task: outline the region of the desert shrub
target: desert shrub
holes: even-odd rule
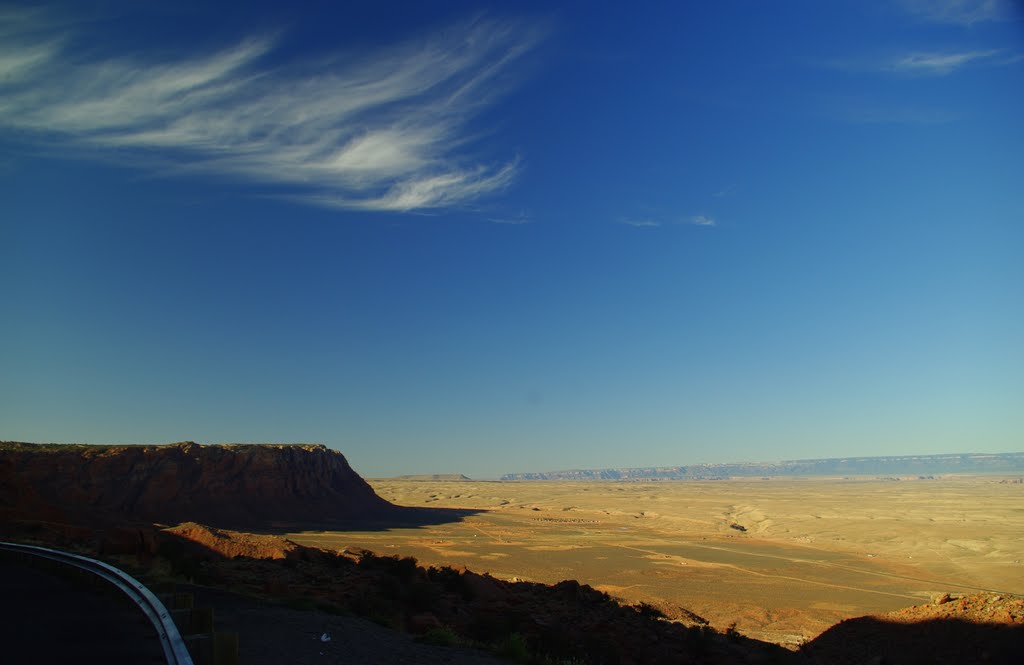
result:
[[[416,577],[419,571],[417,560],[413,557],[383,556],[375,556],[372,552],[364,551],[359,555],[359,565],[365,568],[385,571],[396,578],[407,581]]]
[[[366,616],[368,620],[380,626],[393,630],[401,630],[402,628],[401,618],[394,614],[373,613]]]
[[[592,662],[580,657],[560,657],[547,654],[538,655],[534,653],[531,658],[531,665],[592,665]]]
[[[419,572],[418,561],[413,557],[406,557],[400,558],[396,556],[394,557],[389,557],[388,571],[394,576],[404,581],[409,581],[415,578]]]
[[[447,591],[461,593],[465,587],[463,577],[460,573],[449,566],[445,566],[438,568],[432,566],[427,571],[427,575],[428,579],[441,585]]]
[[[474,600],[476,595],[472,585],[467,582],[466,576],[454,569],[448,566],[444,566],[440,568],[432,567],[426,571],[427,579],[438,584],[447,592],[460,595],[464,600],[469,601]]]
[[[438,646],[455,646],[461,644],[461,639],[450,628],[442,626],[442,627],[433,628],[418,638],[418,641]]]
[[[495,653],[500,657],[518,663],[527,664],[531,662],[531,656],[525,638],[519,633],[511,633],[505,639],[498,643],[495,649]]]

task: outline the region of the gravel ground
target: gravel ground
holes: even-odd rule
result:
[[[201,587],[182,585],[178,591],[193,593],[196,607],[210,607],[214,608],[215,630],[239,633],[239,665],[382,665],[508,665],[508,663],[482,651],[464,648],[434,646],[416,642],[408,635],[382,627],[367,620],[313,611],[295,610],[233,593]],[[320,641],[325,632],[331,637],[329,642]]]

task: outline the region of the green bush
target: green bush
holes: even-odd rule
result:
[[[450,628],[441,626],[430,630],[417,639],[421,642],[438,646],[456,646],[461,643],[461,639]]]
[[[500,657],[517,663],[526,664],[531,663],[531,656],[525,639],[520,633],[512,633],[496,646],[495,653]]]

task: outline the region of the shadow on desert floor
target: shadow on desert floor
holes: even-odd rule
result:
[[[461,522],[470,517],[491,512],[486,509],[456,508],[438,508],[395,506],[393,510],[367,515],[358,519],[324,522],[283,524],[260,528],[246,527],[242,530],[252,533],[283,536],[300,532],[347,532],[383,532],[395,529],[416,529]]]

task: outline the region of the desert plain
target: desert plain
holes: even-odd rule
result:
[[[1015,479],[987,476],[951,476],[932,479],[790,478],[639,482],[370,480],[376,493],[395,504],[471,511],[461,519],[427,526],[364,531],[306,531],[288,534],[295,542],[338,550],[357,547],[385,555],[413,556],[423,565],[464,567],[502,579],[553,583],[572,578],[627,601],[651,603],[675,617],[682,607],[723,630],[732,625],[744,635],[791,646],[811,638],[845,618],[884,612],[931,601],[936,594],[990,591],[1024,596],[1024,485]]]

